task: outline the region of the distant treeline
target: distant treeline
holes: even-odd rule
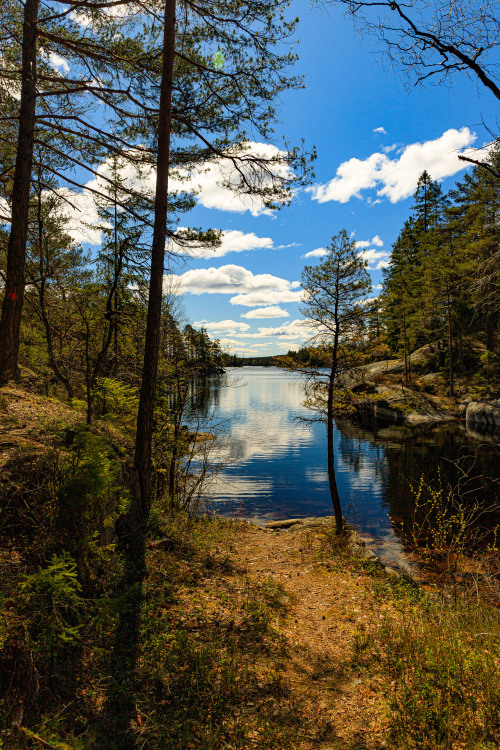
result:
[[[251,357],[240,357],[234,354],[222,354],[222,362],[224,367],[238,367],[259,366],[270,367],[279,365],[279,361],[277,357],[273,356]]]

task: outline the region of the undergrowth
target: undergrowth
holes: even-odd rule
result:
[[[361,623],[353,642],[353,664],[367,680],[377,673],[387,687],[388,734],[387,745],[395,750],[496,750],[500,745],[500,610],[470,590],[458,595],[455,589],[433,593],[427,592],[406,575],[381,575],[380,566],[367,565],[355,554],[350,556],[348,540],[337,539],[329,531],[323,537],[323,545],[335,569],[348,567],[354,574],[363,578],[368,589],[377,599],[381,618],[380,626],[368,629]]]
[[[468,750],[493,750],[500,745],[500,612],[477,601],[430,601],[426,599],[419,604],[406,607],[400,617],[386,620],[380,633],[385,649],[385,666],[394,686],[390,704],[391,740],[393,747],[423,750],[452,750],[459,747]]]

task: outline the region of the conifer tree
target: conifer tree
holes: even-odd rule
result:
[[[366,270],[367,263],[360,257],[354,241],[349,238],[347,232],[344,228],[338,234],[333,236],[327,248],[327,255],[317,266],[304,266],[302,277],[302,285],[306,294],[303,306],[303,313],[317,330],[317,338],[326,349],[328,361],[327,407],[326,411],[327,433],[327,455],[329,486],[335,517],[337,533],[342,533],[344,525],[341,503],[335,477],[334,451],[333,440],[334,395],[338,382],[338,376],[342,370],[341,347],[342,343],[354,338],[368,311],[364,303],[371,288],[370,278]]]
[[[493,173],[480,166],[477,166],[458,183],[453,195],[456,207],[454,212],[455,220],[459,223],[460,243],[462,258],[462,283],[464,294],[470,294],[470,304],[475,312],[475,327],[484,332],[486,347],[489,352],[493,352],[496,345],[496,332],[500,307],[500,227],[498,219],[500,215],[500,183]],[[491,151],[487,162],[496,171],[500,170],[500,150],[498,146]]]

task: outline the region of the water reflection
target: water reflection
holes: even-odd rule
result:
[[[303,405],[303,383],[299,378],[276,368],[255,368],[230,369],[225,376],[213,378],[204,384],[205,400],[193,409],[206,416],[213,411],[217,421],[226,425],[227,439],[219,458],[230,462],[213,483],[210,491],[211,501],[222,514],[239,515],[257,522],[290,517],[324,516],[332,513],[326,469],[326,436],[324,423],[299,421],[312,415]],[[471,441],[463,430],[457,425],[412,429],[372,422],[363,426],[337,419],[335,448],[338,485],[347,517],[376,549],[385,563],[405,566],[401,543],[390,518],[400,521],[411,512],[412,500],[411,486],[417,486],[422,474],[428,479],[434,479],[439,468],[444,482],[456,483],[459,473],[456,461],[466,454],[476,456],[470,463],[475,473],[499,479],[498,446]],[[497,491],[497,486],[488,478],[483,491],[492,498]]]

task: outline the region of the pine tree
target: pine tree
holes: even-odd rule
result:
[[[474,327],[484,332],[487,351],[493,352],[496,345],[496,334],[500,305],[500,226],[498,221],[500,214],[500,183],[496,176],[482,166],[476,166],[458,185],[454,192],[456,221],[460,223],[461,243],[463,258],[463,285],[470,294],[470,302],[475,313]],[[495,170],[500,170],[500,150],[498,146],[491,153],[487,162]]]
[[[421,307],[419,298],[422,286],[422,260],[419,239],[421,232],[412,216],[405,224],[396,242],[393,246],[389,267],[384,270],[384,278],[382,295],[383,305],[383,310],[382,314],[387,332],[389,345],[395,350],[400,350],[403,354],[405,370],[405,381],[408,386],[411,381],[411,366],[410,355],[412,350],[416,345],[420,332],[419,320]]]
[[[303,313],[317,330],[317,337],[326,349],[329,361],[328,390],[326,415],[327,427],[327,453],[329,486],[335,516],[337,533],[342,533],[344,524],[341,503],[335,477],[333,434],[334,395],[339,375],[342,369],[341,350],[342,343],[354,338],[367,313],[367,308],[364,302],[371,288],[370,278],[366,270],[367,263],[360,257],[354,241],[349,238],[347,231],[344,229],[332,237],[325,259],[315,266],[305,266],[302,275],[302,285],[306,294],[303,306]]]

